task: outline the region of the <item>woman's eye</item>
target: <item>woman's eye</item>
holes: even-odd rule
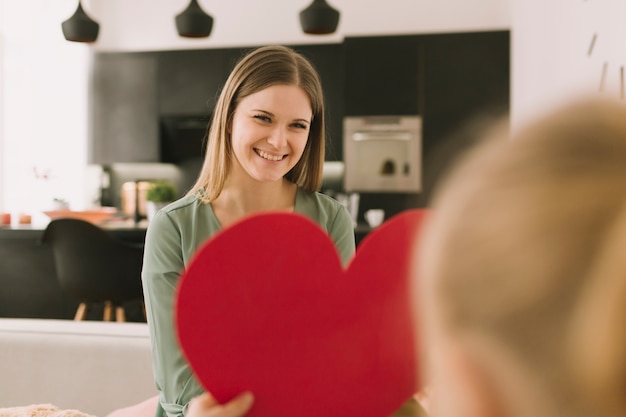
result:
[[[264,122],[271,122],[271,118],[265,115],[256,115],[253,117]]]
[[[294,123],[293,126],[298,129],[300,129],[307,130],[309,126],[303,123]]]

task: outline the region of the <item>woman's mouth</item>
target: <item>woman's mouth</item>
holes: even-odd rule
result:
[[[255,152],[261,157],[267,160],[274,161],[279,161],[283,159],[287,155],[274,155],[263,151],[259,149],[255,149]]]

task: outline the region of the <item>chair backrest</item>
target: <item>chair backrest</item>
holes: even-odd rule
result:
[[[84,220],[68,219],[53,219],[48,225],[42,237],[43,243],[51,246],[57,277],[61,288],[69,294],[80,301],[98,302],[107,300],[118,303],[142,298],[141,272],[143,259],[143,246],[131,244],[114,238],[101,228]]]

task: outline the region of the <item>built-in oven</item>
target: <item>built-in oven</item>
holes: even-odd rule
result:
[[[421,169],[422,153],[422,120],[420,116],[361,116],[363,117],[344,117],[344,156],[345,166],[344,187],[346,191],[367,192],[411,193],[420,191],[422,183]]]

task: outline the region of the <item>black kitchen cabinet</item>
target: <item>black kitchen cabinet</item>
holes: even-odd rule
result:
[[[423,198],[427,201],[438,180],[454,163],[455,159],[463,153],[482,133],[481,129],[499,119],[508,117],[510,109],[510,31],[487,31],[470,33],[436,34],[423,36],[423,123],[424,186]]]
[[[179,115],[189,114],[208,115],[212,113],[220,90],[225,82],[230,71],[242,53],[239,49],[204,49],[200,50],[189,50],[163,51],[158,54],[158,67],[159,115]]]
[[[420,83],[421,75],[420,66],[422,62],[421,54],[420,39],[418,35],[401,36],[363,37],[346,38],[344,42],[346,71],[345,72],[345,94],[346,98],[345,111],[345,116],[380,115],[413,115],[420,114]]]
[[[100,53],[93,56],[90,91],[91,118],[88,159],[89,163],[102,164],[121,162],[158,162],[158,103],[157,62],[156,55],[149,53]]]
[[[322,44],[320,45],[296,45],[292,47],[310,60],[318,72],[321,80],[324,93],[325,103],[326,149],[325,161],[343,161],[343,150],[342,139],[345,92],[344,85],[344,49],[342,44]]]

